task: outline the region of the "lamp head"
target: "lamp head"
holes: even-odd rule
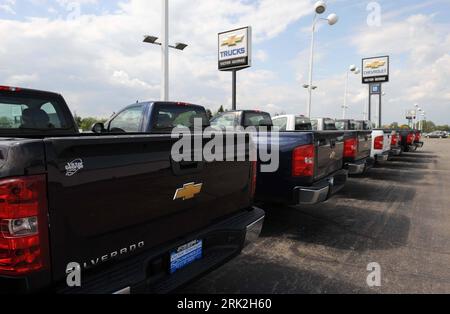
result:
[[[339,19],[338,15],[333,13],[334,14],[330,14],[327,19],[328,20],[328,24],[331,26],[336,24],[339,20]]]
[[[320,15],[321,14],[323,14],[326,10],[327,6],[325,2],[323,1],[319,1],[315,3],[315,12]]]
[[[153,44],[158,40],[158,37],[152,36],[150,36],[146,35],[145,37],[144,35],[144,39],[143,42]]]

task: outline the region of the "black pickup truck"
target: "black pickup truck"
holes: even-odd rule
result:
[[[211,122],[211,126],[222,129],[233,129],[254,128],[257,132],[252,132],[254,141],[259,147],[266,146],[273,152],[279,152],[279,165],[275,171],[262,171],[263,162],[259,160],[258,167],[257,187],[255,201],[266,202],[283,203],[291,205],[310,205],[320,203],[327,200],[345,186],[348,178],[348,171],[343,169],[344,131],[284,131],[277,127],[276,136],[270,132],[261,132],[262,128],[270,130],[274,125],[270,114],[262,111],[247,110],[245,111],[233,111],[224,113],[214,118]],[[302,126],[295,129],[303,129],[309,127],[308,123],[300,122]]]
[[[169,292],[217,267],[240,253],[244,246],[260,234],[265,212],[251,205],[256,179],[255,162],[204,162],[192,163],[174,162],[171,156],[171,148],[177,139],[163,132],[156,134],[79,134],[72,116],[63,98],[55,93],[0,86],[0,293],[54,292],[59,293],[162,293]],[[161,114],[185,115],[178,121],[189,121],[189,112],[199,113],[199,107],[173,103],[157,103]],[[121,127],[131,127],[143,118],[134,111],[122,116]],[[81,272],[81,287],[68,286],[67,276],[72,270]],[[157,125],[162,124],[157,114],[152,121]]]

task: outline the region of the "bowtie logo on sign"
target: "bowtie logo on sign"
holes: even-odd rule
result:
[[[230,47],[235,46],[239,43],[240,43],[244,40],[245,36],[245,35],[240,36],[234,35],[227,38],[227,39],[222,42],[222,46],[226,46]]]
[[[366,68],[377,69],[385,65],[387,63],[384,61],[378,61],[380,60],[376,61],[366,64]]]

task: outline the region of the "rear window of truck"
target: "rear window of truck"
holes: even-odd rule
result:
[[[8,93],[0,93],[0,130],[5,131],[15,131],[30,132],[56,130],[65,130],[71,127],[66,121],[64,111],[65,105],[60,100],[52,98],[47,98],[43,96],[37,96],[35,97],[18,93],[15,96]]]
[[[178,127],[182,127],[193,128],[195,120],[199,118],[202,122],[202,127],[206,127],[210,125],[206,112],[203,108],[198,106],[180,105],[171,105],[165,104],[163,105],[156,105],[154,113],[153,129],[156,131],[166,131],[171,130]]]
[[[354,121],[336,121],[335,125],[338,131],[339,130],[343,131],[350,130],[362,130],[362,125],[360,122]]]
[[[312,124],[309,118],[303,117],[296,117],[295,120],[295,130],[298,131],[308,131],[312,130]]]
[[[244,115],[244,127],[250,127],[269,126],[273,126],[273,123],[270,114],[262,112],[246,112]]]

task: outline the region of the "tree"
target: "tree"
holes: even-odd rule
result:
[[[74,112],[74,119],[79,129],[80,127],[81,129],[82,119],[80,116],[78,116],[76,112]]]
[[[399,123],[397,122],[393,122],[390,127],[392,129],[398,129],[399,127]]]
[[[223,105],[221,105],[218,111],[218,114],[226,112],[225,111]]]
[[[207,109],[206,112],[208,120],[211,120],[213,117],[212,111],[209,109]]]
[[[13,121],[10,119],[6,117],[1,117],[0,120],[0,128],[4,128],[8,129],[13,127]]]
[[[106,119],[101,119],[93,117],[82,118],[80,125],[78,127],[84,131],[90,131],[92,127],[95,123],[104,123],[108,120]]]
[[[436,127],[435,123],[434,123],[431,121],[423,121],[423,131],[426,133],[430,133],[436,131]]]

